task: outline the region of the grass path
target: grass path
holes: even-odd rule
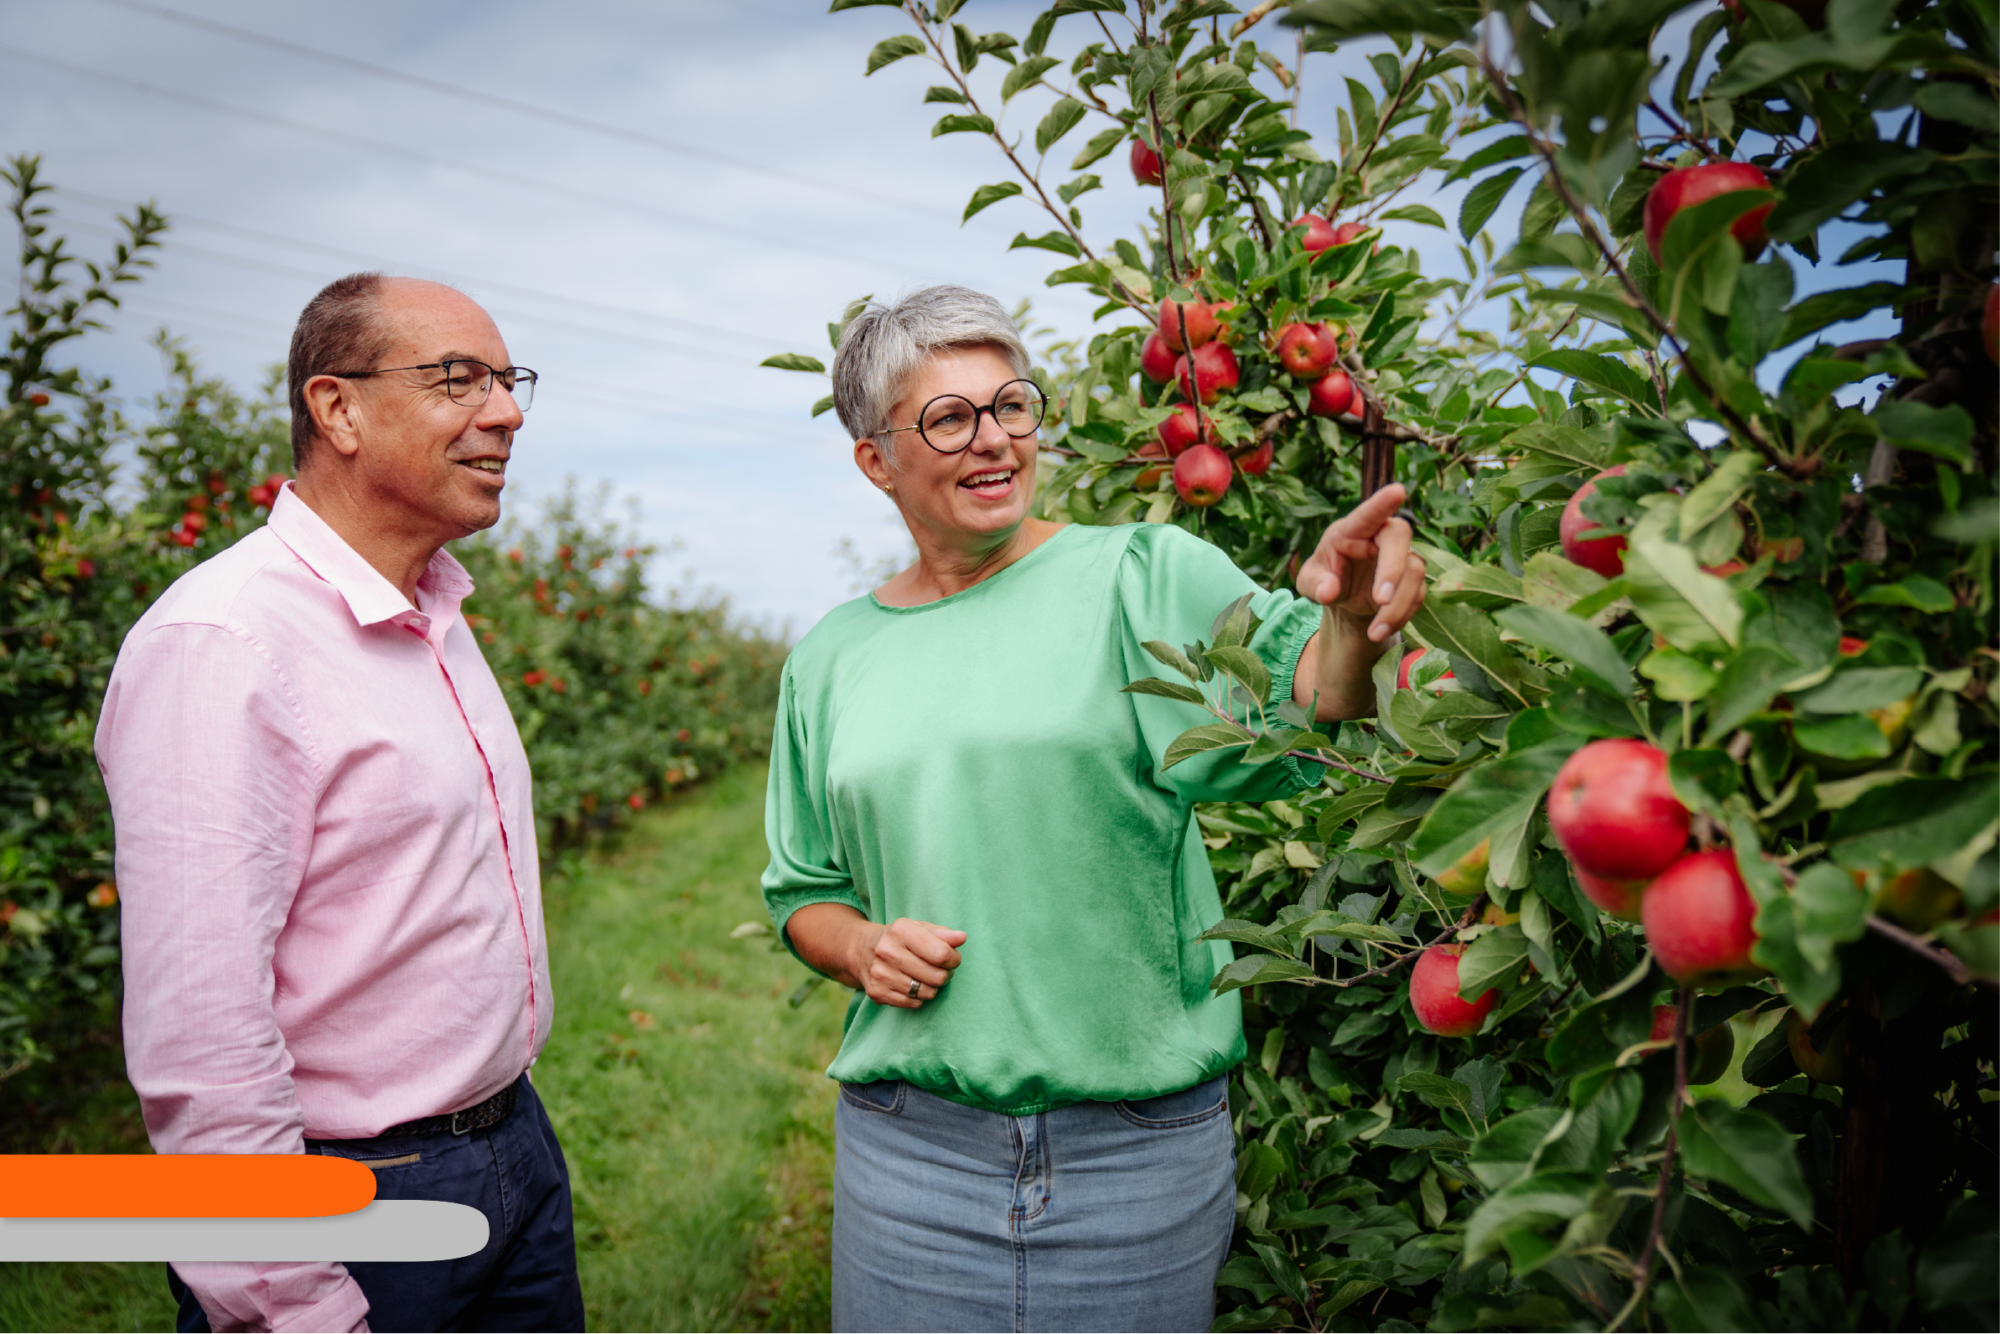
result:
[[[582,1279],[592,1330],[825,1329],[828,1321],[827,1258],[833,1086],[821,1074],[838,1044],[844,996],[823,987],[794,1010],[785,1001],[806,974],[788,955],[770,952],[768,934],[731,938],[739,924],[766,922],[756,884],[764,863],[761,768],[743,766],[674,804],[642,814],[614,848],[551,880],[545,893],[557,1021],[534,1077],[566,1149],[575,1191]],[[159,1265],[0,1265],[0,1329],[171,1329],[172,1318]],[[132,1094],[122,1083],[103,1090],[36,1144],[9,1144],[15,1151],[145,1149]]]

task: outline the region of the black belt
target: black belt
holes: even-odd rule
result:
[[[516,1105],[518,1094],[518,1080],[486,1100],[474,1106],[453,1113],[417,1119],[388,1127],[375,1138],[394,1136],[425,1136],[446,1133],[463,1135],[499,1124],[507,1119]]]

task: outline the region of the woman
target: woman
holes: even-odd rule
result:
[[[1263,623],[1250,646],[1269,668],[1275,689],[1333,721],[1373,712],[1372,664],[1423,599],[1423,573],[1391,486],[1333,525],[1300,574],[1305,599],[1258,590],[1219,550],[1170,525],[1065,526],[1030,518],[1042,401],[1016,328],[991,297],[943,285],[864,312],[848,324],[833,365],[834,399],[861,471],[896,504],[919,551],[916,562],[872,594],[834,609],[794,650],[784,672],[768,799],[765,897],[784,939],[806,965],[856,990],[838,1058],[832,1312],[836,1329],[1206,1329],[1234,1217],[1233,1148],[1225,1075],[1245,1054],[1238,995],[1208,995],[1230,946],[1197,939],[1222,913],[1191,809],[1195,801],[1275,798],[1313,785],[1318,771],[1290,760],[1253,767],[1213,754],[1161,769],[1164,746],[1197,719],[1183,703],[1118,691],[1156,668],[1141,642],[1205,638],[1218,610],[1248,592]]]

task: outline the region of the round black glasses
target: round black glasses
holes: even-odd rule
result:
[[[946,454],[962,452],[976,440],[982,415],[990,415],[1003,432],[1016,439],[1031,435],[1039,428],[1046,409],[1046,396],[1034,382],[1023,379],[1002,384],[991,403],[982,407],[959,395],[942,395],[926,404],[915,425],[886,429],[883,435],[915,430],[933,450]]]

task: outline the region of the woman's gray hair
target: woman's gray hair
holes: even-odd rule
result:
[[[1029,377],[1031,358],[1012,319],[993,297],[956,285],[934,285],[906,295],[890,306],[872,302],[847,324],[834,358],[831,373],[835,410],[853,440],[875,438],[893,425],[889,414],[911,380],[935,352],[990,345],[1004,353],[1018,377]],[[893,436],[881,436],[875,443],[893,458]]]

